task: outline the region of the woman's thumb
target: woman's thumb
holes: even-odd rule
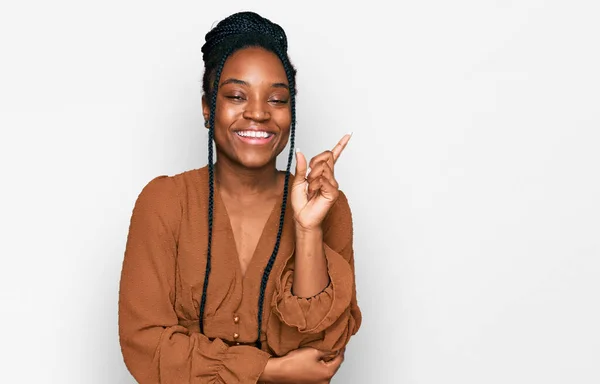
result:
[[[296,165],[295,180],[298,182],[304,182],[304,181],[306,177],[307,166],[307,162],[305,157],[299,149],[296,149]]]

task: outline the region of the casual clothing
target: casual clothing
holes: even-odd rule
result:
[[[352,217],[346,197],[342,192],[323,223],[324,247],[331,284],[322,292],[311,298],[298,298],[291,293],[294,263],[295,234],[292,207],[288,201],[280,247],[266,288],[261,336],[262,350],[256,349],[258,301],[263,270],[273,250],[278,230],[282,195],[271,213],[246,272],[242,275],[232,228],[217,186],[214,195],[213,233],[211,267],[204,317],[204,335],[199,332],[199,304],[202,293],[206,263],[208,222],[208,166],[171,176],[157,176],[145,186],[136,200],[131,219],[124,257],[119,296],[119,328],[122,351],[127,368],[139,383],[195,383],[256,383],[270,357],[283,355],[299,347],[308,346],[327,351],[337,351],[344,347],[360,327],[361,313],[356,301],[353,249]]]

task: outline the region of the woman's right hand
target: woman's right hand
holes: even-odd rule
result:
[[[338,370],[344,359],[344,349],[338,355],[329,360],[330,353],[320,351],[316,349],[307,347],[295,350],[282,357],[269,359],[262,376],[259,380],[267,383],[278,384],[327,384]]]

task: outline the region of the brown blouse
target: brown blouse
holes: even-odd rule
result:
[[[254,346],[257,336],[257,310],[261,278],[276,241],[282,198],[281,194],[266,224],[246,273],[242,276],[231,225],[217,186],[215,190],[211,273],[208,286],[203,335],[199,331],[199,303],[202,293],[207,250],[208,170],[207,166],[172,176],[157,176],[146,185],[135,202],[126,245],[119,292],[119,328],[121,348],[126,366],[138,383],[257,383],[269,357],[280,356],[300,347],[307,346],[334,352],[343,348],[360,327],[361,313],[356,300],[351,211],[343,192],[323,222],[325,254],[331,283],[323,292],[312,298],[299,298],[291,293],[294,265],[295,231],[289,198],[279,251],[266,288],[261,336],[262,351]]]

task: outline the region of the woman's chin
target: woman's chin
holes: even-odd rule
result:
[[[239,164],[243,167],[249,169],[260,169],[274,165],[275,165],[275,159],[271,157],[244,156],[238,159]]]

